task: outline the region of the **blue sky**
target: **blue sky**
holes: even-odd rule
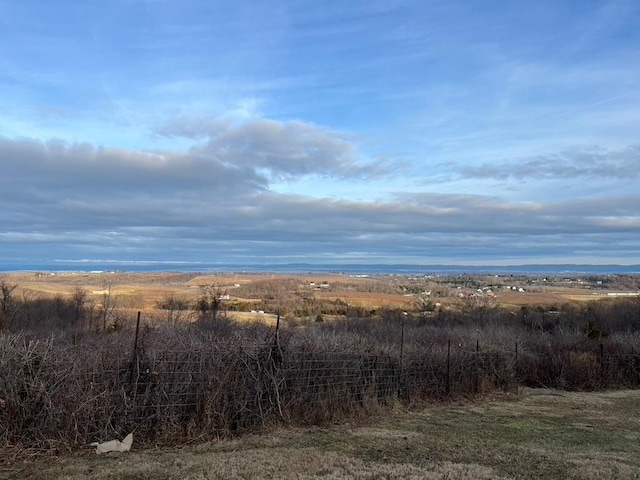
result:
[[[0,0],[0,265],[68,260],[253,263],[409,263],[413,264],[640,263],[640,28],[640,4],[634,1],[540,1],[536,2],[423,0],[280,1],[108,0],[101,2]]]

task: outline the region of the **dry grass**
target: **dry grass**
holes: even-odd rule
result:
[[[451,479],[500,479],[492,469],[478,465],[467,465],[444,462],[426,468],[409,464],[392,464],[380,462],[371,462],[333,452],[309,448],[298,450],[289,447],[244,450],[240,452],[204,452],[200,454],[183,456],[182,452],[164,452],[160,454],[134,454],[126,458],[97,458],[87,462],[90,466],[76,468],[71,466],[79,462],[63,463],[46,471],[34,472],[31,478],[72,480],[89,478],[98,479],[167,479],[220,480],[257,478],[280,479],[404,479],[422,480]]]
[[[565,292],[527,292],[523,293],[515,292],[498,292],[496,295],[498,304],[513,307],[517,307],[525,305],[548,305],[552,304],[561,305],[569,299],[569,293]]]
[[[640,391],[622,391],[598,393],[571,393],[546,390],[526,390],[521,396],[500,398],[480,403],[424,406],[414,412],[396,409],[363,425],[340,425],[330,428],[276,430],[268,434],[181,448],[147,450],[101,456],[88,452],[79,456],[50,459],[19,465],[0,474],[0,478],[77,479],[244,479],[248,478],[295,479],[508,479],[640,479]]]
[[[316,298],[335,301],[340,300],[352,306],[357,306],[369,309],[374,309],[383,307],[400,308],[407,308],[411,309],[416,307],[416,299],[405,295],[368,292],[315,292]]]
[[[172,295],[194,301],[200,294],[199,285],[215,285],[228,290],[232,298],[236,285],[245,286],[273,280],[284,282],[293,280],[295,285],[308,286],[310,282],[331,284],[331,291],[317,290],[312,292],[317,299],[343,300],[350,305],[371,308],[389,307],[405,309],[416,308],[416,298],[402,295],[375,291],[388,285],[384,279],[356,278],[347,275],[309,274],[228,274],[202,275],[178,273],[120,273],[116,274],[64,273],[38,276],[30,272],[13,272],[1,274],[9,284],[18,284],[17,295],[26,290],[45,296],[70,295],[78,285],[86,290],[98,300],[104,288],[104,279],[108,277],[114,280],[114,294],[135,299],[136,305],[131,307],[152,310],[163,298]],[[497,292],[497,299],[500,304],[508,306],[519,306],[529,304],[560,304],[572,300],[594,300],[607,295],[595,296],[593,291],[579,288],[551,287],[534,292],[519,293],[515,292]],[[457,296],[438,298],[437,301],[447,304],[457,301]],[[359,291],[362,287],[365,291]]]

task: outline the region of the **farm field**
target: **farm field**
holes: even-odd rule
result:
[[[273,306],[274,301],[259,303],[266,298],[278,299],[280,308],[284,302],[290,305],[312,299],[322,302],[332,302],[372,310],[386,307],[414,311],[419,310],[421,302],[428,299],[435,304],[447,306],[459,303],[462,297],[481,296],[496,304],[516,308],[526,305],[541,305],[558,306],[568,302],[580,302],[607,298],[615,294],[633,295],[638,293],[637,278],[632,277],[620,286],[610,279],[603,285],[602,280],[584,281],[577,279],[558,279],[554,282],[543,279],[523,277],[515,278],[480,275],[468,277],[422,277],[378,276],[364,277],[336,274],[232,274],[142,273],[89,273],[79,272],[55,273],[11,272],[0,275],[7,284],[18,285],[15,294],[25,297],[69,297],[78,289],[82,289],[90,300],[99,305],[108,289],[119,309],[126,311],[141,310],[152,317],[162,302],[169,298],[176,299],[192,304],[201,296],[205,286],[225,295],[226,305],[236,312],[241,302],[245,310],[262,309]],[[239,319],[255,319],[255,315],[235,315]],[[287,309],[271,308],[270,314]]]
[[[590,393],[568,392],[540,389],[522,389],[519,395],[495,396],[477,403],[428,404],[408,409],[399,406],[367,420],[321,428],[281,428],[235,439],[197,445],[137,450],[135,442],[131,453],[95,455],[89,447],[81,453],[15,464],[0,471],[1,479],[164,479],[239,479],[243,478],[302,479],[326,478],[343,479],[640,479],[640,390]]]

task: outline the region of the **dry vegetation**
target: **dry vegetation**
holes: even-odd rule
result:
[[[264,274],[220,274],[208,275],[177,273],[49,273],[17,272],[0,275],[7,285],[16,285],[15,297],[70,297],[78,287],[85,291],[90,302],[100,304],[106,287],[110,286],[118,299],[120,308],[140,309],[151,315],[160,303],[171,297],[187,302],[197,301],[203,287],[213,287],[230,295],[229,307],[237,310],[259,303],[272,313],[293,313],[305,301],[318,308],[329,307],[330,302],[375,309],[386,307],[417,311],[426,291],[430,300],[445,306],[455,305],[462,298],[472,295],[489,296],[495,303],[505,306],[538,305],[557,306],[571,302],[608,298],[614,293],[639,293],[640,279],[636,276],[611,275],[596,277],[544,278],[484,275],[411,277],[390,275],[366,277],[319,274],[278,275]]]
[[[387,409],[384,413],[359,422],[322,428],[292,428],[271,430],[260,435],[247,435],[239,438],[189,446],[185,445],[145,450],[135,447],[132,453],[97,456],[87,449],[84,454],[15,464],[0,474],[0,478],[77,479],[115,479],[201,480],[259,478],[286,479],[432,479],[436,480],[507,479],[568,479],[619,480],[639,478],[640,472],[640,394],[636,391],[585,393],[526,389],[519,395],[488,399],[480,403],[470,402],[423,406],[408,411],[402,408]]]
[[[73,274],[57,275],[13,274],[0,277],[0,424],[8,426],[0,434],[6,467],[32,453],[71,454],[90,442],[122,437],[135,430],[136,446],[175,445],[270,431],[277,426],[324,426],[337,422],[359,422],[397,407],[440,401],[465,401],[499,393],[512,394],[522,387],[557,388],[569,391],[637,388],[640,384],[640,302],[637,296],[638,278],[546,279],[474,276],[449,278],[314,276],[143,274]],[[506,464],[483,461],[469,451],[460,456],[446,449],[447,457],[436,449],[427,451],[430,463],[421,463],[410,456],[390,460],[409,478],[493,478],[514,476]],[[320,445],[301,453],[308,463],[316,454],[337,479],[361,474],[361,478],[388,478],[391,474],[382,450],[374,469],[367,473],[369,458],[348,450],[348,460],[342,451]],[[302,479],[321,475],[324,470],[292,472]],[[277,453],[295,463],[298,453],[286,449]],[[231,464],[228,478],[248,476]],[[143,312],[140,331],[135,328],[136,311]],[[282,466],[274,459],[271,466],[276,479]],[[491,448],[511,439],[507,436],[488,443]],[[193,470],[191,478],[220,478],[208,472],[201,477]],[[591,293],[592,302],[570,300]],[[553,472],[569,471],[566,463]],[[534,304],[519,301],[523,298],[537,299]]]

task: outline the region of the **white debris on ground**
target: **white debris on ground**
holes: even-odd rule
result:
[[[129,433],[122,441],[117,440],[113,440],[101,443],[97,442],[92,443],[91,446],[96,447],[96,453],[99,454],[111,452],[126,452],[130,450],[133,442],[133,433]]]

